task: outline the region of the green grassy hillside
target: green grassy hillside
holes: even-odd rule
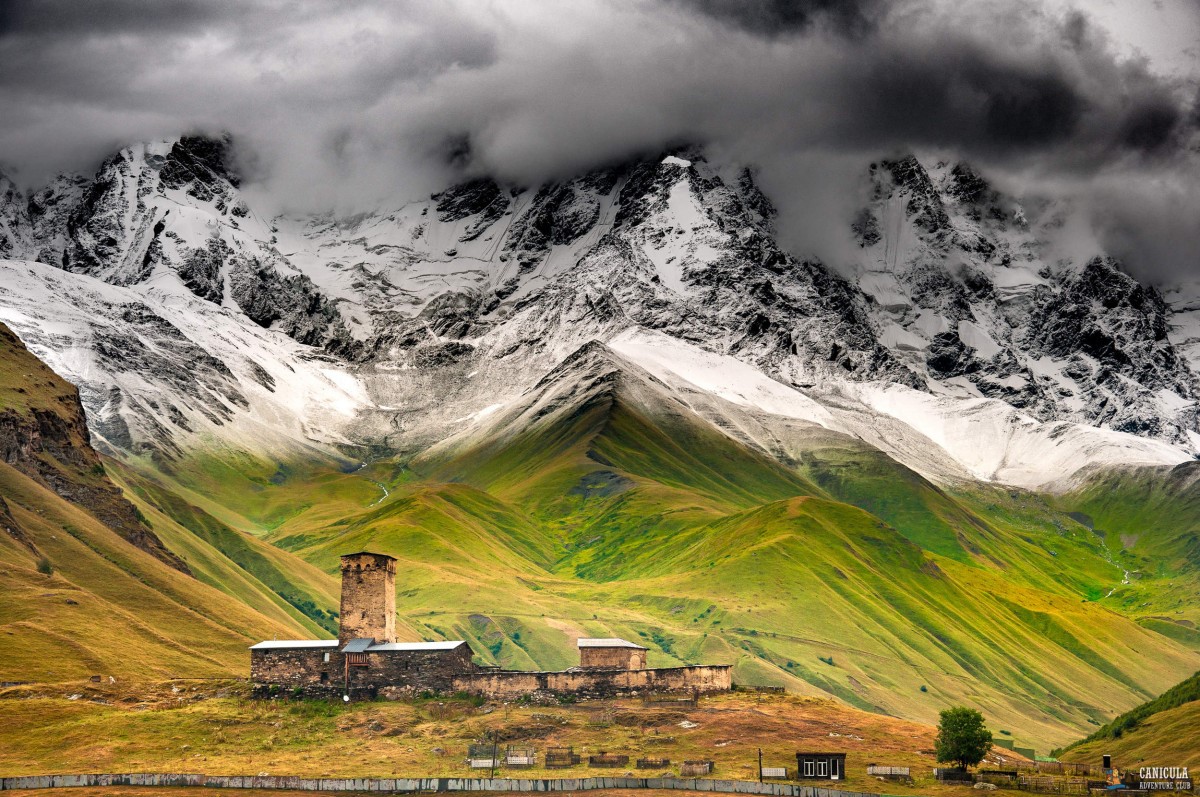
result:
[[[1187,634],[1189,614],[1165,615],[1166,600],[1193,612],[1190,483],[1147,473],[1118,485],[1131,500],[1158,502],[1133,519],[1098,488],[1054,498],[984,484],[942,488],[857,441],[835,434],[815,435],[790,465],[736,438],[698,414],[658,380],[597,344],[578,351],[518,402],[415,458],[383,458],[364,465],[299,446],[273,455],[208,449],[170,463],[131,458],[106,468],[164,544],[195,576],[160,584],[126,554],[98,555],[144,585],[225,630],[149,625],[162,643],[123,630],[125,651],[175,646],[179,654],[151,654],[155,671],[246,674],[245,642],[273,636],[328,636],[335,623],[338,555],[352,550],[375,549],[400,559],[397,604],[404,638],[464,638],[482,661],[517,668],[566,668],[576,663],[575,637],[621,635],[648,645],[652,666],[704,661],[732,664],[739,683],[782,685],[802,694],[831,696],[859,708],[932,723],[947,704],[980,706],[992,726],[1044,748],[1063,743],[1160,693],[1200,666],[1200,650]],[[16,471],[9,477],[26,492],[11,515],[49,547],[66,523],[104,537],[95,520],[60,498],[51,513]],[[80,673],[115,657],[85,628],[74,665],[43,677]],[[1120,586],[1134,556],[1167,562],[1144,579]],[[36,585],[36,561],[14,536],[10,557]],[[25,623],[36,615],[33,587],[12,583]],[[53,576],[85,582],[91,558]],[[49,628],[35,623],[22,639],[29,645]],[[1131,541],[1128,527],[1155,526]],[[1137,606],[1122,591],[1137,586]]]
[[[264,638],[306,635],[321,629],[251,573],[232,562],[217,536],[199,534],[200,523],[186,528],[141,499],[126,483],[124,495],[110,477],[121,470],[115,462],[102,460],[91,447],[76,389],[45,368],[4,326],[0,324],[0,444],[5,456],[0,468],[0,634],[5,654],[0,660],[0,681],[54,681],[95,675],[130,678],[227,675],[244,667],[247,645]],[[273,558],[281,581],[296,581],[302,573],[321,586],[314,593],[327,603],[334,588],[332,578],[298,561],[282,562],[286,554],[259,543],[264,561]]]
[[[849,438],[827,435],[792,468],[734,439],[695,413],[645,372],[596,345],[571,357],[519,403],[413,460],[383,460],[354,472],[335,462],[260,466],[251,499],[236,494],[205,518],[193,516],[200,506],[224,500],[205,486],[215,467],[189,482],[186,470],[154,479],[161,489],[190,497],[172,512],[183,525],[210,525],[218,510],[227,529],[249,532],[333,575],[339,554],[367,547],[399,557],[398,610],[413,638],[467,638],[481,661],[519,668],[563,668],[575,663],[574,637],[619,635],[646,643],[652,665],[707,661],[733,663],[738,682],[782,685],[801,693],[832,696],[858,707],[931,722],[945,705],[964,702],[982,707],[992,724],[1046,749],[1160,693],[1200,664],[1200,655],[1184,643],[1132,622],[1107,595],[1124,575],[1104,542],[1075,511],[1028,492],[978,485],[943,489]],[[244,491],[247,458],[240,461],[232,492]],[[134,494],[156,492],[129,478]],[[176,504],[160,493],[157,506]]]
[[[88,512],[68,502],[10,466],[0,463],[0,493],[8,510],[0,540],[0,629],[5,655],[0,658],[0,681],[48,681],[83,678],[91,675],[148,678],[183,676],[206,677],[226,675],[244,666],[247,645],[264,638],[289,637],[305,631],[280,612],[273,617],[167,565],[129,543]]]
[[[1088,737],[1065,748],[1060,754],[1064,761],[1098,761],[1103,754],[1112,754],[1118,768],[1156,765],[1200,767],[1200,671],[1156,698],[1122,714]]]
[[[1126,583],[1117,584],[1104,603],[1138,620],[1139,624],[1200,650],[1200,527],[1200,462],[1188,462],[1172,468],[1134,468],[1112,469],[1096,473],[1081,486],[1055,501],[1104,540],[1112,560],[1126,572]]]

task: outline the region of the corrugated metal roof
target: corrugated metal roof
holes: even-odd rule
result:
[[[462,640],[456,641],[427,642],[417,643],[385,643],[374,645],[369,648],[369,652],[408,651],[430,651],[455,649],[464,644]]]
[[[623,639],[617,638],[580,638],[578,641],[578,648],[629,648],[646,650],[647,648]]]
[[[335,648],[339,645],[338,640],[273,640],[258,643],[250,647],[251,650],[260,649],[291,649],[314,648]]]
[[[389,652],[453,650],[464,644],[463,640],[411,643],[413,642],[385,643],[377,643],[372,639],[353,639],[340,650],[345,653],[372,652]],[[258,643],[249,649],[253,650],[280,649],[337,648],[339,644],[338,640],[273,640]]]

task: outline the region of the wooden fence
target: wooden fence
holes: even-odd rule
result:
[[[1055,762],[1035,761],[1032,766],[1039,774],[1053,774],[1067,776],[1100,778],[1104,777],[1103,767],[1067,762]]]
[[[1024,775],[1019,775],[1016,784],[1018,790],[1043,793],[1085,795],[1089,793],[1088,783],[1087,779],[1069,778],[1043,777]]]
[[[581,764],[581,755],[574,753],[573,747],[552,747],[547,749],[544,761],[545,768],[565,768]]]
[[[413,793],[418,792],[566,792],[617,789],[661,789],[755,795],[766,797],[879,797],[881,795],[790,784],[711,779],[604,777],[567,779],[453,778],[306,778],[283,776],[208,776],[201,774],[82,774],[0,777],[0,791],[76,787],[136,786],[157,787],[199,787],[245,789],[266,789],[323,792]]]

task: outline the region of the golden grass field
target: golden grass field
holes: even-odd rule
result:
[[[847,778],[836,785],[851,790],[905,794],[969,792],[933,782],[933,727],[856,710],[829,700],[778,694],[733,694],[703,698],[695,708],[645,704],[631,700],[588,702],[570,705],[538,706],[489,703],[479,706],[466,699],[367,702],[350,704],[251,700],[243,683],[231,681],[175,681],[136,689],[118,683],[12,687],[0,692],[0,719],[7,742],[0,750],[0,771],[7,775],[95,772],[200,772],[213,775],[261,774],[313,777],[428,777],[469,775],[464,761],[468,744],[492,734],[508,743],[534,745],[541,756],[548,746],[572,746],[586,763],[569,769],[500,769],[501,777],[571,777],[678,772],[678,761],[709,758],[715,762],[714,778],[757,780],[757,751],[761,747],[765,765],[794,767],[797,750],[847,751]],[[865,774],[869,763],[913,767],[914,786],[882,782]],[[600,751],[630,755],[628,769],[589,769],[585,757]],[[673,766],[662,770],[634,770],[637,757],[669,758]]]

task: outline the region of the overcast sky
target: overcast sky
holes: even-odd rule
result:
[[[1200,0],[1024,0],[973,2],[942,0],[661,0],[454,2],[223,0],[4,0],[0,10],[0,162],[30,184],[63,170],[91,171],[103,157],[126,143],[198,130],[229,130],[237,138],[258,191],[312,208],[361,209],[376,202],[424,195],[465,174],[485,174],[527,185],[686,141],[707,145],[716,156],[757,163],[783,212],[791,245],[836,259],[839,252],[825,231],[843,227],[862,167],[872,158],[906,152],[967,159],[1011,190],[1050,192],[1074,198],[1102,242],[1146,276],[1168,278],[1200,266]]]

